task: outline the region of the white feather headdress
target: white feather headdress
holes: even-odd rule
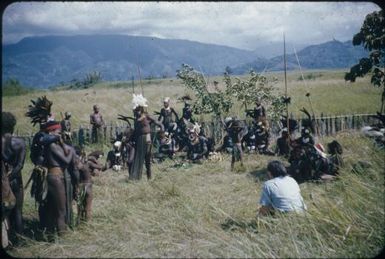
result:
[[[190,129],[189,127],[190,132],[193,132],[199,135],[199,134],[201,130],[201,127],[196,121],[195,124],[191,124]]]
[[[147,103],[147,99],[140,94],[136,95],[137,94],[133,94],[132,104],[133,108],[134,109],[135,109],[140,106],[143,107],[148,107]]]

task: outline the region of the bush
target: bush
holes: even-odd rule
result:
[[[33,91],[33,89],[25,87],[26,86],[21,85],[21,84],[17,79],[9,78],[11,79],[7,79],[3,86],[2,91],[3,96],[15,96],[24,95],[29,93]]]

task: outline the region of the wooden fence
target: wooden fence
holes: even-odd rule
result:
[[[366,125],[376,124],[377,123],[376,119],[372,118],[373,114],[359,114],[351,115],[329,116],[324,116],[322,113],[320,118],[316,118],[316,127],[320,136],[332,136],[339,132],[347,130],[357,130]],[[109,145],[115,137],[126,129],[127,124],[121,123],[113,123],[111,122],[103,129],[101,143]],[[201,127],[207,136],[213,137],[217,144],[224,136],[224,132],[219,121],[214,120],[207,122],[201,122]],[[80,128],[72,132],[73,143],[76,145],[82,144],[87,145],[91,143],[91,125],[80,126]],[[275,139],[279,136],[281,127],[277,122],[269,121],[271,138]],[[25,139],[27,145],[31,145],[34,133],[19,136]],[[301,122],[303,118],[296,118],[299,126],[298,133],[301,129]],[[291,119],[295,119],[291,114]]]

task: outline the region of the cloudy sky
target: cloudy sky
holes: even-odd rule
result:
[[[341,41],[350,40],[354,34],[358,32],[367,14],[376,10],[380,10],[380,6],[366,2],[277,2],[273,3],[263,2],[158,2],[17,2],[8,6],[3,13],[2,22],[2,39],[5,44],[14,43],[28,36],[59,35],[90,34],[121,34],[147,36],[175,39],[185,39],[207,43],[211,43],[252,50],[259,46],[282,41],[284,32],[287,41],[296,44],[313,44],[325,42],[334,38]]]

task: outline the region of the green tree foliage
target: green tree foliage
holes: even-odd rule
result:
[[[267,108],[267,112],[270,118],[274,119],[278,119],[285,108],[282,98],[278,97],[274,92],[274,83],[276,83],[277,79],[275,79],[271,82],[264,76],[251,71],[249,79],[243,80],[237,77],[232,78],[225,71],[224,76],[225,89],[219,89],[214,81],[214,91],[209,91],[207,88],[207,83],[202,73],[197,71],[192,67],[186,64],[183,64],[181,69],[177,71],[177,77],[181,79],[186,87],[194,92],[196,99],[193,105],[193,111],[197,114],[206,113],[204,114],[212,113],[217,116],[221,117],[228,114],[233,105],[233,100],[240,102],[247,110],[247,105],[254,104],[256,99],[260,96]]]
[[[207,84],[203,75],[203,74],[195,70],[190,66],[186,64],[182,64],[182,68],[177,71],[177,77],[181,79],[187,88],[191,89],[195,93],[196,99],[192,107],[194,113],[199,114],[204,114],[213,113],[218,116],[222,116],[228,113],[231,108],[233,104],[229,95],[226,94],[226,92],[221,90],[216,87],[215,92],[209,92],[207,88]]]
[[[93,71],[93,72],[86,74],[86,76],[81,80],[74,79],[71,81],[71,85],[68,87],[71,89],[83,89],[88,88],[101,81],[102,79],[101,73],[96,71]]]
[[[228,66],[226,66],[225,71],[225,73],[229,74],[229,75],[233,73],[232,69]]]
[[[224,75],[224,79],[226,86],[226,94],[233,97],[238,101],[242,103],[246,110],[250,104],[254,104],[257,98],[261,98],[264,104],[267,108],[267,112],[269,117],[274,120],[278,119],[284,110],[285,106],[282,99],[274,92],[274,85],[277,81],[276,77],[270,82],[266,77],[253,71],[250,71],[250,77],[245,80],[241,80],[240,78],[236,77],[232,80],[230,76],[226,73]]]
[[[383,88],[381,103],[381,113],[383,112],[385,99],[385,15],[383,10],[376,11],[367,15],[360,30],[353,38],[353,45],[363,45],[365,49],[370,51],[369,57],[361,59],[358,64],[351,67],[350,72],[345,74],[345,80],[348,81],[355,82],[357,77],[362,77],[369,73],[372,75],[371,82],[374,86]]]
[[[32,91],[32,89],[25,87],[16,79],[12,78],[6,80],[3,86],[2,91],[3,96],[14,96],[23,95],[28,93]]]

